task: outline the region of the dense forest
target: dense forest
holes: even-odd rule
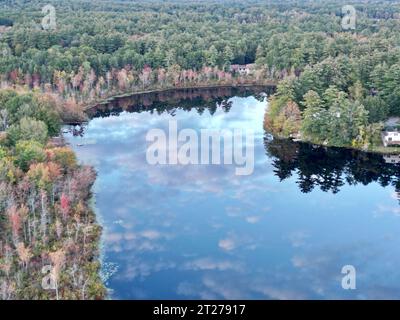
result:
[[[357,1],[354,5],[357,18],[355,28],[345,30],[341,23],[344,16],[341,8],[348,1],[298,1],[224,0],[185,1],[71,0],[67,1],[3,0],[0,4],[0,151],[0,299],[19,298],[102,298],[106,294],[99,278],[98,241],[101,231],[89,206],[90,188],[96,176],[92,169],[79,166],[71,150],[56,143],[62,122],[79,121],[86,117],[83,112],[88,105],[117,94],[182,87],[277,84],[277,91],[271,100],[265,118],[265,127],[276,135],[284,137],[301,135],[301,139],[320,144],[379,150],[381,131],[388,117],[400,115],[400,3],[386,0]],[[42,291],[42,268],[49,264],[55,266],[56,290]]]
[[[301,131],[304,140],[330,145],[366,148],[378,144],[384,121],[390,116],[400,115],[400,46],[400,4],[383,0],[358,1],[355,5],[356,23],[354,29],[344,30],[342,25],[344,1],[211,1],[87,1],[79,0],[50,2],[55,12],[43,10],[48,1],[21,1],[3,1],[0,17],[0,68],[1,86],[41,90],[61,97],[70,109],[76,110],[82,105],[120,93],[165,88],[223,84],[272,83],[283,81],[267,115],[266,126],[277,135],[286,136]],[[47,17],[54,12],[54,24],[45,25]],[[248,65],[244,73],[237,72],[237,65]]]

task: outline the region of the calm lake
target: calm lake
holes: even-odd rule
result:
[[[91,112],[92,120],[82,128],[66,126],[66,138],[76,152],[81,163],[94,166],[99,175],[94,187],[94,206],[103,228],[103,275],[113,299],[339,299],[400,298],[400,164],[383,156],[342,149],[333,149],[274,139],[263,130],[263,121],[269,90],[258,88],[251,90],[222,88],[210,90],[186,90],[118,99]],[[151,165],[146,162],[146,133],[153,128],[167,129],[170,119],[176,119],[179,129],[220,129],[249,128],[255,131],[254,149],[255,159],[253,175],[236,176],[234,165]],[[342,289],[342,268],[350,264],[356,269],[356,290]]]

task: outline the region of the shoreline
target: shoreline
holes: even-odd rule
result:
[[[202,89],[207,90],[207,89],[230,88],[241,88],[264,87],[274,87],[275,85],[271,83],[255,84],[248,84],[217,85],[192,86],[180,87],[175,87],[159,89],[154,89],[142,91],[119,94],[103,100],[94,104],[88,105],[84,110],[85,115],[88,111],[116,100],[123,98],[156,93],[172,92],[181,90]],[[295,143],[302,143],[324,148],[334,148],[352,150],[367,153],[386,155],[395,155],[400,154],[400,148],[395,148],[395,150],[389,149],[384,149],[384,147],[376,147],[367,150],[350,146],[341,146],[341,147],[329,145],[325,145],[303,140],[295,141],[291,138],[273,134],[268,131],[275,139],[281,139],[290,140]],[[95,205],[90,201],[94,199],[93,193],[89,201],[89,205],[93,213],[94,218],[98,226],[103,230],[103,226],[99,218]],[[102,265],[101,253],[101,245],[103,233],[101,233],[96,241],[99,249],[98,251],[96,260]],[[65,124],[63,125],[79,125],[90,122],[91,118],[85,121],[77,121],[73,123]],[[110,295],[104,283],[102,282],[107,291],[101,299],[109,299]],[[68,147],[73,150],[69,145]],[[91,168],[95,168],[91,166]]]
[[[86,105],[83,109],[84,114],[87,115],[87,112],[100,106],[105,105],[119,99],[149,94],[170,92],[184,90],[194,90],[198,89],[201,90],[225,88],[241,88],[264,87],[276,87],[278,82],[276,81],[268,81],[263,83],[247,83],[221,84],[195,85],[179,87],[158,88],[139,91],[116,94],[93,103]],[[372,148],[368,149],[359,148],[351,146],[343,146],[325,145],[305,140],[293,141],[294,142],[306,143],[318,146],[325,147],[341,148],[346,149],[355,150],[363,152],[385,155],[395,155],[400,154],[400,147],[394,147],[374,146]],[[63,125],[81,125],[90,122],[90,118],[85,120],[80,120],[68,122],[64,122]],[[287,137],[276,135],[267,130],[267,132],[280,139],[292,139]]]
[[[272,82],[260,83],[255,83],[233,84],[219,84],[211,85],[213,84],[205,85],[197,85],[178,87],[177,86],[173,87],[153,89],[138,91],[124,93],[113,95],[107,98],[102,99],[94,103],[91,103],[85,106],[83,110],[85,113],[90,110],[96,108],[97,106],[104,105],[118,99],[135,96],[156,93],[163,93],[171,91],[204,89],[233,88],[240,88],[263,87],[276,87],[278,82]]]
[[[378,146],[374,146],[370,149],[356,148],[358,147],[350,146],[344,146],[326,145],[305,140],[299,140],[295,141],[292,139],[294,138],[277,135],[268,130],[264,128],[268,133],[272,135],[274,139],[290,140],[294,143],[302,143],[311,145],[319,147],[332,148],[352,150],[367,153],[383,155],[400,155],[400,146],[398,147],[390,147]]]
[[[267,87],[274,87],[277,85],[273,83],[264,84],[246,84],[233,84],[197,86],[175,87],[160,89],[154,89],[150,90],[126,93],[112,96],[113,97],[108,98],[94,104],[89,105],[84,108],[83,112],[87,115],[87,112],[99,106],[104,105],[118,99],[122,98],[155,93],[161,93],[181,90],[200,89],[236,88]],[[103,265],[101,248],[102,244],[103,230],[104,227],[101,222],[94,203],[93,184],[90,189],[91,195],[87,203],[92,212],[95,224],[101,228],[98,237],[95,242],[98,249],[96,253],[96,257],[92,257],[100,264],[100,271]],[[90,118],[86,120],[79,120],[67,123],[64,122],[63,125],[81,125],[90,122]],[[106,292],[100,299],[104,300],[110,299],[110,294],[107,287],[103,281],[101,282],[104,287]],[[62,130],[61,129],[62,145],[68,148],[74,152],[72,147],[64,139]],[[97,172],[93,166],[89,167],[96,172],[97,176]],[[97,274],[100,275],[101,271]]]

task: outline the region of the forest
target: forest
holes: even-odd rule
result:
[[[344,30],[342,25],[344,1],[298,1],[224,0],[184,1],[72,0],[68,1],[4,0],[0,4],[0,298],[100,299],[107,295],[99,275],[98,243],[101,229],[90,206],[91,188],[95,178],[94,170],[79,165],[71,149],[57,143],[62,123],[81,121],[87,117],[84,111],[91,105],[115,95],[154,90],[211,86],[278,85],[265,116],[265,128],[278,137],[291,137],[300,135],[302,140],[324,145],[372,150],[381,150],[380,134],[388,118],[400,115],[400,3],[386,0],[355,1],[356,24],[354,29]],[[49,264],[55,266],[55,290],[42,290],[43,267]],[[50,4],[51,9],[41,10]]]
[[[0,76],[1,86],[51,93],[61,99],[73,110],[84,109],[86,105],[117,94],[175,87],[193,87],[205,85],[274,84],[282,82],[266,116],[266,126],[278,136],[288,136],[301,131],[303,140],[337,146],[350,146],[367,149],[379,143],[383,122],[390,116],[400,115],[400,92],[398,86],[400,80],[399,41],[400,5],[390,1],[380,0],[360,1],[355,3],[356,23],[354,29],[344,30],[342,25],[344,1],[268,1],[267,5],[262,1],[116,1],[51,1],[54,11],[54,27],[48,28],[42,25],[48,12],[41,12],[47,1],[21,1],[3,1],[0,17]],[[237,65],[248,65],[245,73],[237,73]]]
[[[91,190],[96,174],[92,168],[78,165],[75,155],[72,150],[52,138],[59,134],[62,110],[52,97],[37,93],[21,94],[11,90],[1,90],[0,95],[0,103],[3,115],[7,113],[7,129],[0,139],[0,299],[90,299],[103,297],[105,293],[99,274],[98,248],[101,229],[90,206]]]

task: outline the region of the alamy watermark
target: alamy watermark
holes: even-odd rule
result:
[[[53,271],[53,266],[49,265],[45,265],[42,269],[42,274],[46,275],[42,278],[42,282],[41,284],[43,289],[46,290],[55,290],[56,288],[56,282],[55,278],[56,278]]]
[[[49,4],[42,8],[42,13],[45,14],[41,22],[41,25],[44,30],[56,30],[57,26],[56,21],[56,11],[55,7]]]
[[[352,265],[346,265],[342,267],[341,273],[344,274],[344,275],[341,282],[342,288],[346,290],[355,290],[356,288],[356,270],[354,266]]]
[[[254,130],[245,129],[247,130],[237,128],[232,130],[225,129],[221,130],[205,129],[200,129],[200,137],[196,130],[192,129],[182,129],[178,131],[177,120],[171,120],[167,131],[160,129],[153,129],[149,130],[146,136],[146,141],[151,143],[148,147],[146,153],[146,159],[148,164],[155,165],[223,165],[235,165],[235,175],[249,175],[253,173],[254,169]]]
[[[342,7],[342,12],[343,16],[341,21],[341,25],[343,30],[355,30],[356,28],[356,10],[354,6],[350,5],[346,5]]]

